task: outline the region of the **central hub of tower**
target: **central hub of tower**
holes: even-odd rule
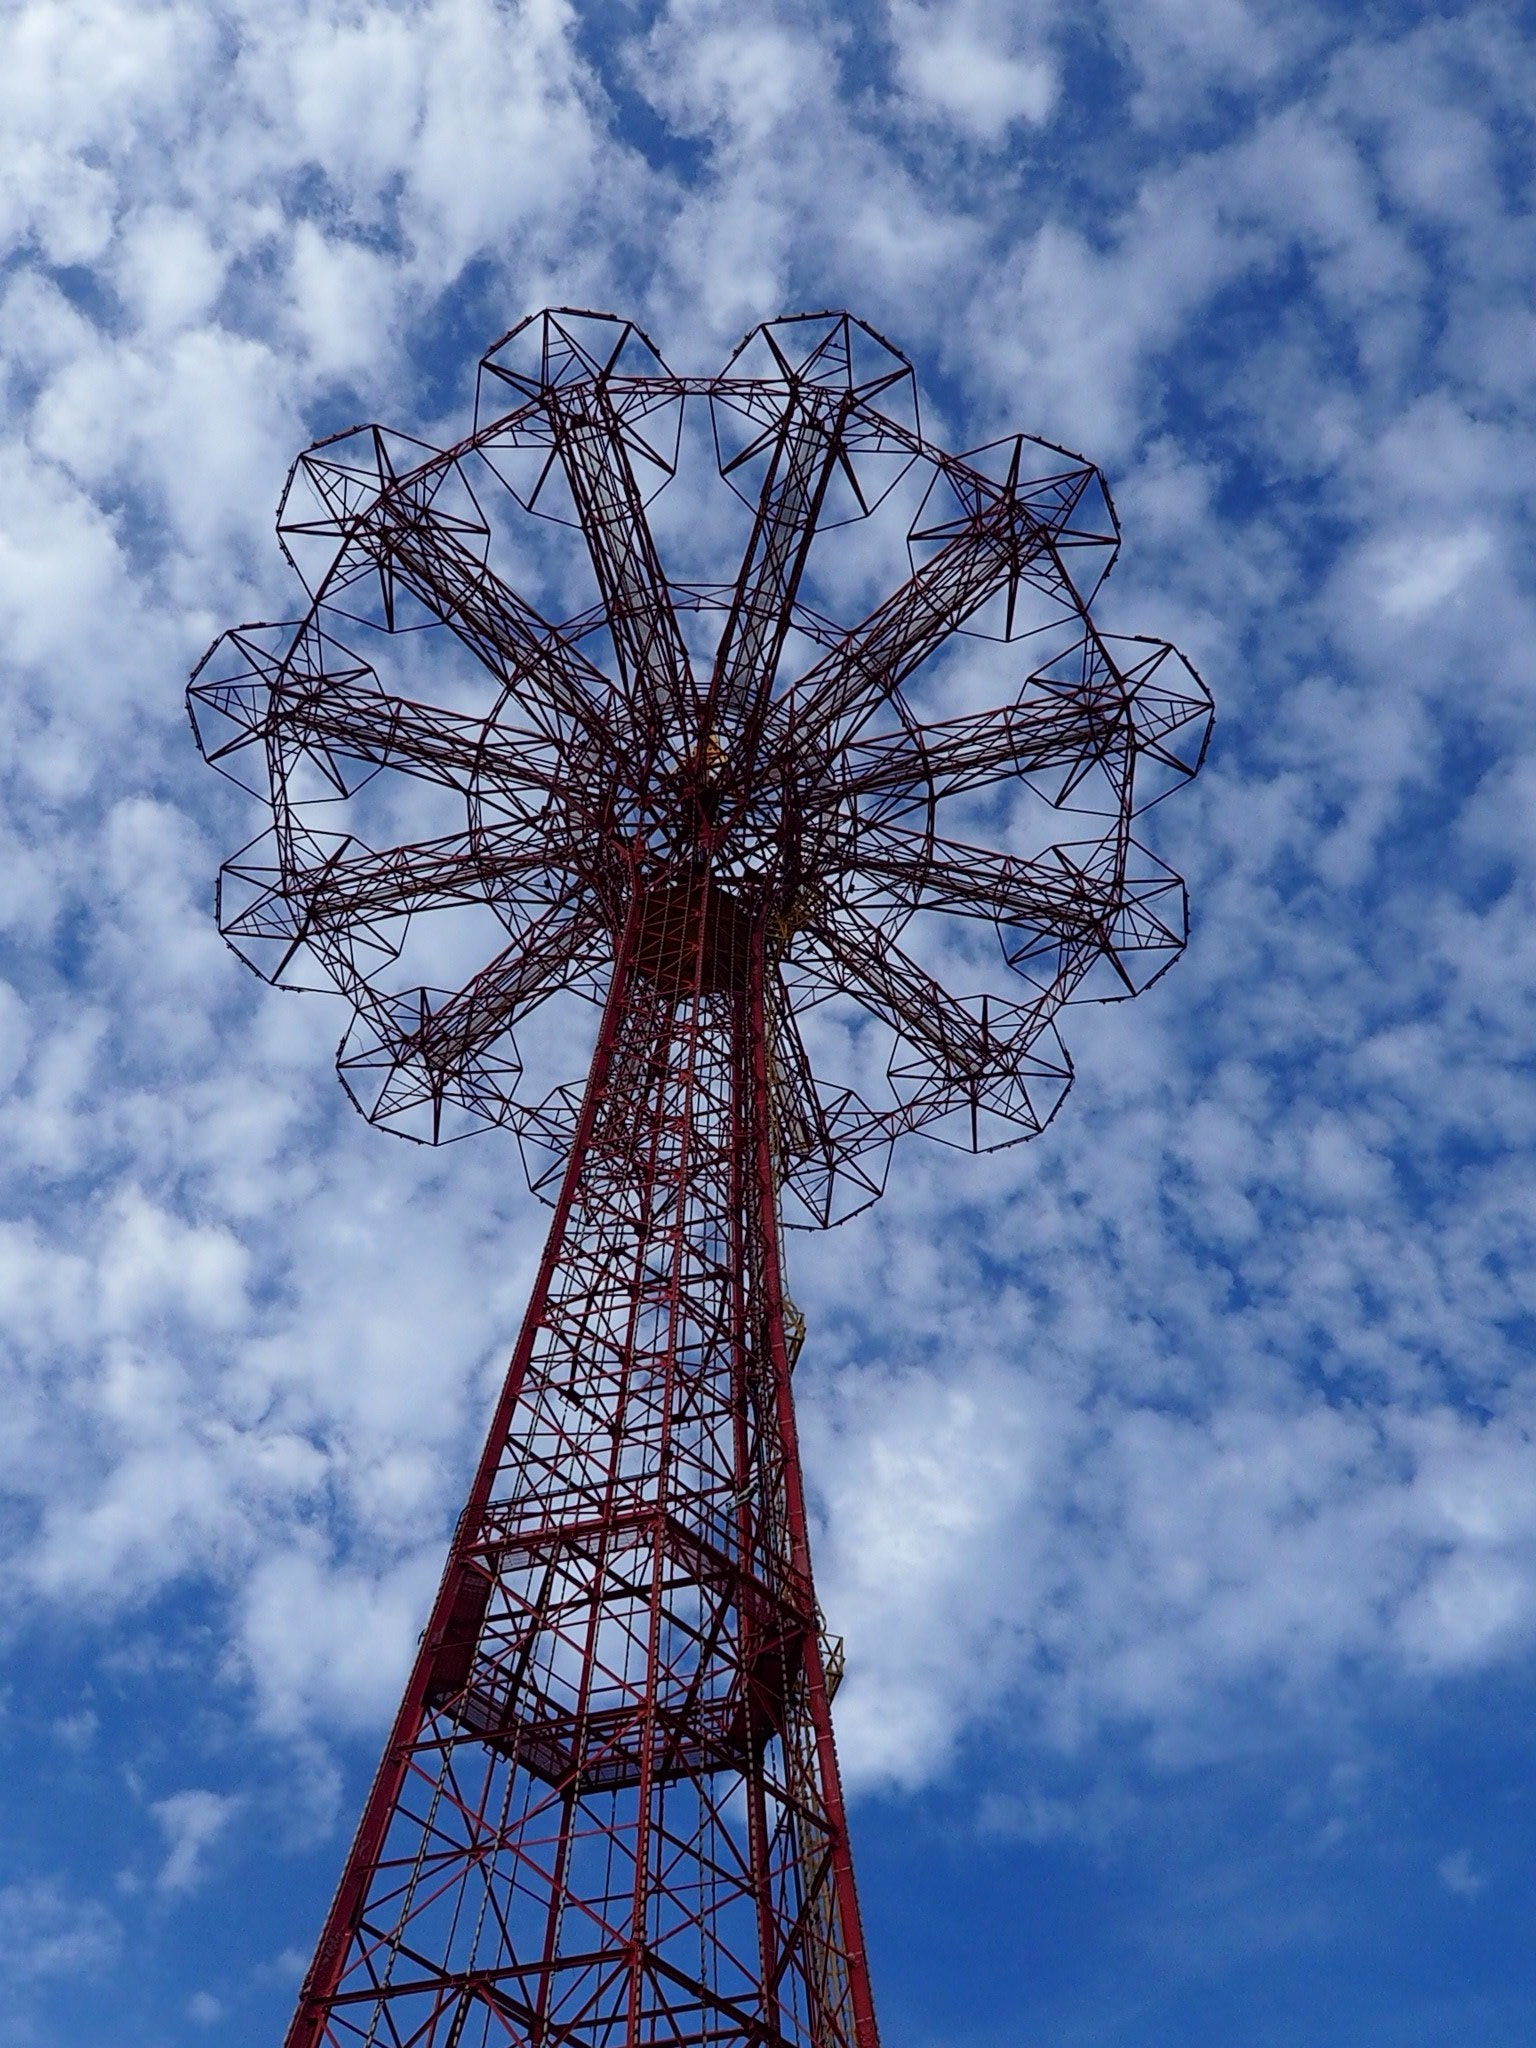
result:
[[[643,887],[637,907],[633,960],[638,971],[663,990],[717,993],[745,987],[750,968],[754,915],[743,903],[704,872]]]

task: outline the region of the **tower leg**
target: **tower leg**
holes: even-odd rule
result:
[[[785,1342],[760,949],[736,986],[665,988],[639,968],[621,945],[579,1125],[524,1325],[423,1640],[291,2027],[287,2048],[484,2048],[517,2042],[604,2048],[749,2042],[767,2048],[878,2048],[820,1645]]]

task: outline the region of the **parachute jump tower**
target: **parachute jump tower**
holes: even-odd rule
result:
[[[1056,1024],[1069,999],[1136,993],[1172,962],[1187,936],[1183,885],[1133,838],[1135,817],[1198,770],[1211,718],[1205,687],[1167,643],[1103,634],[1088,609],[1119,544],[1111,501],[1091,464],[1024,434],[956,458],[923,437],[909,363],[846,313],[794,316],[755,329],[717,376],[676,376],[631,322],[558,310],[524,321],[481,361],[473,433],[446,450],[370,426],[319,443],[295,463],[278,529],[310,600],[299,621],[238,627],[209,650],[189,692],[201,750],[270,807],[268,828],[221,872],[218,919],[233,948],[274,984],[319,983],[351,1004],[339,1073],[366,1118],[430,1143],[505,1126],[553,1215],[530,1303],[420,1647],[286,2040],[304,2048],[877,2048],[876,2026],[830,1712],[842,1658],[816,1604],[792,1388],[804,1325],[785,1291],[781,1226],[833,1224],[881,1193],[894,1140],[913,1131],[982,1151],[1039,1133],[1071,1079]]]

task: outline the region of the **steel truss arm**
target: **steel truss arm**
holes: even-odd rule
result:
[[[390,995],[371,989],[364,980],[352,992],[357,1018],[338,1056],[338,1069],[359,1110],[372,1121],[396,1123],[430,1106],[432,1143],[440,1139],[443,1107],[454,1102],[476,1119],[494,1123],[539,1123],[540,1110],[513,1100],[522,1067],[508,1035],[523,1018],[555,992],[599,968],[612,938],[606,920],[590,900],[563,900],[529,917],[523,934],[457,992],[420,989]]]
[[[1096,956],[1105,958],[1128,993],[1147,985],[1130,972],[1124,955],[1176,955],[1185,943],[1185,901],[1181,880],[1118,831],[1096,842],[1053,846],[1040,858],[1028,861],[887,827],[860,839],[859,874],[881,883],[899,914],[930,910],[990,921],[997,926],[1009,964],[1019,971],[1049,971],[1070,989]],[[884,924],[878,897],[862,907]],[[1163,911],[1169,901],[1177,907],[1172,922]]]
[[[460,538],[434,521],[432,512],[399,493],[386,493],[357,521],[351,541],[374,561],[386,585],[394,579],[455,633],[502,685],[539,737],[557,745],[572,728],[614,749],[620,738],[609,715],[610,681],[565,636],[505,584]]]
[[[453,905],[494,904],[514,880],[520,891],[539,894],[542,877],[559,894],[569,885],[555,881],[552,871],[559,867],[558,845],[542,835],[519,845],[511,834],[464,833],[374,853],[349,837],[339,838],[329,853],[307,865],[297,858],[276,868],[232,860],[222,872],[256,892],[238,913],[227,918],[221,928],[228,939],[290,939],[289,954],[306,941],[334,931]]]
[[[334,766],[339,756],[373,767],[392,767],[465,795],[489,783],[506,809],[529,815],[566,790],[557,754],[538,737],[520,746],[515,735],[488,725],[488,721],[345,685],[295,697],[279,696],[273,704],[274,734],[285,751],[325,755]]]
[[[906,915],[921,908],[990,920],[1001,925],[1030,928],[1061,943],[1101,929],[1117,907],[1104,899],[1104,880],[1070,863],[1054,848],[1039,858],[1023,859],[887,825],[860,835],[856,861],[850,863],[850,881],[863,905],[884,898]],[[867,896],[863,886],[866,877],[873,886]]]
[[[369,663],[333,636],[313,611],[302,623],[240,627],[227,634],[206,655],[188,694],[196,732],[208,761],[248,787],[239,759],[250,748],[265,752],[273,792],[280,795],[288,767],[301,753],[311,760],[335,794],[345,797],[366,777],[349,772],[351,763],[369,772],[386,766],[465,795],[479,778],[490,778],[511,797],[544,800],[562,786],[558,752],[540,737],[522,742],[484,719],[387,694]],[[280,636],[281,652],[267,644]]]
[[[699,743],[691,661],[679,628],[666,579],[646,519],[642,496],[629,459],[624,424],[602,380],[548,390],[545,400],[552,434],[578,513],[607,614],[626,703],[633,718],[666,721],[684,748]]]
[[[837,785],[841,796],[882,804],[901,800],[934,801],[1022,776],[1054,770],[1066,772],[1068,795],[1079,771],[1125,753],[1131,729],[1121,704],[1063,694],[1024,699],[999,709],[854,741],[838,762]]]
[[[771,435],[771,451],[750,538],[717,651],[707,724],[721,723],[732,735],[733,768],[740,773],[755,752],[804,569],[833,469],[846,458],[842,445],[848,398],[813,386],[792,386]],[[751,444],[723,473],[727,474],[763,449],[766,435]]]
[[[824,907],[808,923],[805,931],[826,956],[825,993],[845,993],[879,1019],[919,1057],[919,1065],[904,1070],[917,1084],[899,1111],[872,1121],[891,1131],[917,1129],[993,1082],[1012,1083],[1024,1099],[1012,1115],[1023,1125],[1041,1127],[1027,1099],[1026,1079],[1061,1080],[1061,1068],[1031,1052],[1037,1037],[1060,1006],[1061,996],[1051,990],[1025,1006],[990,1001],[973,1013],[854,909]],[[804,975],[809,964],[801,955],[796,968]]]
[[[522,1015],[591,961],[595,945],[610,938],[606,919],[591,901],[573,891],[528,918],[523,933],[457,992],[419,990],[387,1000],[397,1019],[392,1036],[404,1052],[434,1073],[449,1074],[456,1065],[472,1059],[517,1023]],[[414,1008],[415,1023],[406,1022]]]
[[[1045,563],[1048,583],[1075,610],[1077,602],[1057,556],[1052,532],[1010,496],[987,495],[907,583],[871,613],[793,687],[789,709],[798,745],[823,755],[849,745],[859,730],[919,667],[990,598]]]
[[[775,975],[766,1020],[768,1035],[768,1075],[777,1145],[784,1162],[814,1162],[830,1181],[838,1168],[838,1142],[821,1097],[801,1034],[790,993]]]

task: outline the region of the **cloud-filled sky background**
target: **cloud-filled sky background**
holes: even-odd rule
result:
[[[1531,721],[1536,461],[1536,50],[1523,9],[1221,0],[890,0],[890,5],[318,0],[18,0],[1,18],[0,506],[0,1934],[3,2048],[279,2040],[436,1574],[544,1228],[509,1140],[421,1152],[366,1128],[335,1084],[339,1005],[266,991],[221,945],[210,915],[215,868],[254,828],[248,804],[197,760],[181,702],[186,671],[224,625],[294,610],[271,519],[290,459],[313,436],[371,417],[447,441],[465,425],[479,351],[546,302],[633,313],[679,370],[709,371],[761,317],[846,303],[914,357],[935,436],[957,448],[1021,427],[1081,449],[1106,469],[1127,533],[1103,622],[1176,640],[1216,690],[1219,733],[1200,783],[1153,815],[1152,843],[1190,879],[1195,931],[1187,959],[1143,1001],[1069,1016],[1077,1086],[1041,1141],[981,1163],[912,1142],[880,1207],[789,1255],[812,1333],[798,1379],[816,1509],[821,1599],[850,1656],[837,1714],[883,2024],[890,2048],[1528,2043],[1536,2034],[1531,1901],[1536,1892],[1536,1180],[1536,729]]]

